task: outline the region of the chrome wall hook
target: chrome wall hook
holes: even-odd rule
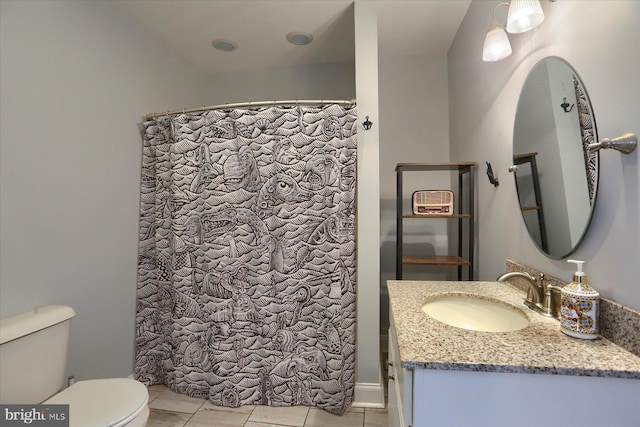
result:
[[[363,121],[363,126],[365,130],[370,130],[373,124],[369,119],[369,116],[366,116],[366,118],[364,122]]]
[[[590,153],[593,153],[601,149],[614,149],[623,153],[629,154],[634,151],[637,146],[638,142],[636,134],[631,133],[627,133],[623,135],[612,139],[606,138],[599,142],[595,143],[589,144],[588,148]]]

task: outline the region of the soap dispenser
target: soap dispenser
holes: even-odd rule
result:
[[[584,261],[574,260],[568,260],[567,262],[576,264],[578,270],[574,273],[572,282],[561,289],[561,314],[560,319],[562,332],[572,337],[584,339],[596,339],[598,336],[599,293],[587,284],[587,276],[583,271],[583,267]]]

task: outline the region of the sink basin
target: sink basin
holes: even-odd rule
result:
[[[443,323],[460,328],[476,331],[491,332],[503,332],[516,331],[529,326],[529,320],[525,313],[510,305],[498,301],[474,297],[473,295],[461,295],[445,295],[429,299],[422,306],[422,310],[429,316]]]

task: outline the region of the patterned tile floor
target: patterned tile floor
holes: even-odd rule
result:
[[[292,427],[387,427],[387,409],[376,409],[350,408],[340,417],[321,409],[303,406],[283,407],[254,406],[250,405],[237,408],[230,408],[214,406],[208,401],[177,394],[164,386],[157,385],[149,387],[150,414],[147,427],[279,427],[283,426]]]

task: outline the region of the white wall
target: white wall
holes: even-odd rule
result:
[[[488,27],[496,1],[473,1],[449,52],[449,81],[451,137],[451,160],[474,160],[484,165],[485,159],[491,162],[502,184],[495,189],[479,171],[478,195],[479,215],[479,279],[494,279],[505,270],[505,259],[509,258],[569,281],[573,268],[561,260],[551,260],[538,251],[529,238],[519,212],[514,183],[506,168],[511,164],[513,126],[518,96],[529,70],[541,59],[548,56],[563,57],[580,75],[592,102],[600,138],[617,136],[626,132],[640,133],[638,103],[640,97],[640,37],[636,24],[640,17],[640,3],[633,1],[579,1],[541,2],[546,16],[545,22],[532,32],[510,36],[514,53],[510,58],[494,63],[482,63],[481,58],[483,39]],[[640,308],[640,289],[637,284],[640,273],[640,176],[638,172],[638,150],[628,156],[609,149],[600,155],[600,187],[592,224],[582,244],[572,257],[585,260],[592,285],[605,296],[636,309]]]
[[[445,55],[437,56],[416,55],[412,56],[392,56],[380,57],[379,64],[380,153],[381,241],[380,252],[381,274],[381,332],[384,336],[388,327],[388,296],[385,281],[395,279],[396,234],[396,177],[395,168],[397,163],[420,162],[449,162],[449,124],[447,74],[447,59]],[[446,222],[434,220],[409,220],[404,222],[406,249],[424,254],[435,253],[444,254],[448,249]],[[445,172],[428,173],[413,172],[404,174],[404,197],[409,201],[413,191],[420,189],[446,189],[450,188],[449,173]],[[420,279],[445,280],[450,272],[456,273],[457,269],[448,267],[440,268],[417,266],[409,266],[405,268],[405,278],[415,277]],[[410,208],[407,200],[404,206],[408,214]]]
[[[356,0],[354,7],[355,19],[355,38],[356,88],[359,120],[358,133],[357,188],[357,220],[356,224],[357,242],[357,292],[356,383],[354,404],[358,406],[373,406],[384,407],[384,381],[382,377],[379,331],[380,316],[379,303],[380,298],[379,285],[380,278],[379,255],[380,238],[379,231],[380,227],[379,166],[380,162],[379,135],[378,39],[378,12],[376,3],[360,0]],[[362,116],[367,116],[374,125],[367,131],[362,125]]]
[[[79,378],[126,376],[132,372],[133,362],[141,140],[137,126],[144,114],[158,109],[186,105],[200,105],[208,101],[201,88],[206,86],[207,78],[184,63],[138,29],[136,25],[114,14],[107,2],[65,1],[2,1],[0,31],[1,85],[0,236],[0,315],[4,317],[45,304],[71,305],[78,312],[72,326],[69,371]]]
[[[228,103],[256,101],[285,100],[348,100],[356,98],[355,85],[355,67],[354,62],[318,64],[303,66],[241,71],[212,75],[207,89],[209,93],[207,106]]]

